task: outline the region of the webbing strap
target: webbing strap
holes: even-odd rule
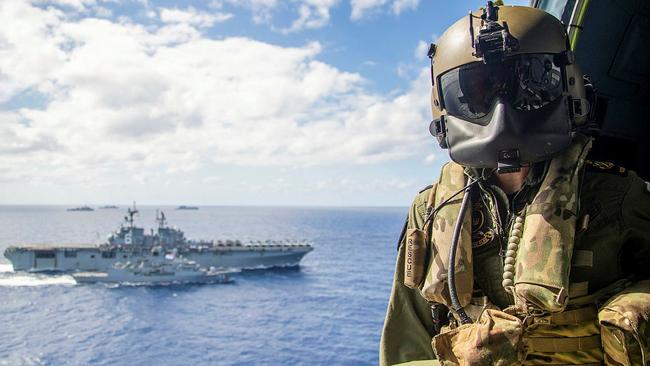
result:
[[[544,317],[537,317],[531,318],[535,324],[571,325],[573,325],[588,321],[595,320],[597,319],[597,311],[595,307],[591,306],[566,311],[549,315]]]
[[[580,282],[570,283],[569,286],[569,297],[572,298],[588,295],[588,285],[589,285],[588,281],[583,281],[585,282]]]
[[[550,366],[602,366],[602,363],[590,363],[575,365],[577,364],[546,364],[546,363],[543,365]]]
[[[572,257],[572,266],[577,267],[593,267],[593,251],[589,250],[574,250]]]
[[[527,338],[527,342],[530,350],[538,352],[559,353],[571,352],[587,350],[601,347],[601,340],[600,335],[595,335],[593,336],[568,338]]]

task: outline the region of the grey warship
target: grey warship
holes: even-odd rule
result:
[[[197,241],[187,239],[183,231],[177,228],[168,226],[166,218],[162,211],[156,214],[157,229],[146,234],[143,228],[135,226],[134,217],[138,212],[134,204],[134,208],[129,208],[123,222],[118,229],[108,235],[106,242],[101,244],[29,244],[10,246],[5,250],[4,255],[12,264],[15,271],[42,272],[108,271],[115,263],[133,260],[148,260],[155,261],[169,253],[174,252],[206,268],[237,269],[252,269],[297,266],[302,258],[314,248],[307,242],[272,241],[243,243],[239,240],[213,241]]]
[[[213,268],[206,268],[201,266],[197,263],[181,257],[177,257],[174,251],[160,260],[153,262],[146,259],[142,259],[134,261],[118,262],[113,265],[105,272],[94,271],[84,272],[76,272],[72,273],[73,278],[79,283],[94,283],[98,282],[113,283],[144,284],[199,283],[225,283],[230,282],[229,274],[236,271],[230,270],[217,270]]]

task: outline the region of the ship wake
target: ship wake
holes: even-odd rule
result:
[[[20,272],[14,272],[12,264],[0,264],[0,287],[29,287],[40,286],[63,285],[76,285],[76,282],[72,276],[66,275],[57,275],[53,276],[51,275],[35,274]]]

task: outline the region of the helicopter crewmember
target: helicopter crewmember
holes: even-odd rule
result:
[[[490,1],[484,9],[470,13],[452,25],[428,51],[431,59],[433,120],[430,129],[442,148],[448,149],[452,161],[444,165],[437,181],[416,196],[400,239],[396,269],[380,345],[380,364],[389,365],[404,363],[428,365],[650,365],[650,185],[632,172],[608,162],[592,160],[588,153],[594,141],[588,132],[590,103],[584,79],[570,49],[564,25],[552,15],[533,7],[495,6]]]

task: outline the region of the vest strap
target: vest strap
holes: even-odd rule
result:
[[[573,364],[547,364],[545,363],[546,366],[601,366],[604,364],[600,363],[584,363],[579,365]]]
[[[593,267],[593,251],[587,250],[574,250],[572,260],[572,267]]]
[[[597,319],[597,309],[593,306],[589,306],[573,310],[568,310],[563,312],[557,313],[542,317],[531,317],[532,323],[535,324],[564,325],[574,325],[585,322],[595,320]]]
[[[558,353],[562,353],[588,350],[601,347],[601,342],[600,335],[596,335],[592,336],[571,338],[526,338],[529,348],[529,350],[537,352]]]
[[[589,282],[587,281],[583,281],[585,282],[578,282],[570,283],[569,288],[569,297],[572,298],[588,295],[588,288]]]

